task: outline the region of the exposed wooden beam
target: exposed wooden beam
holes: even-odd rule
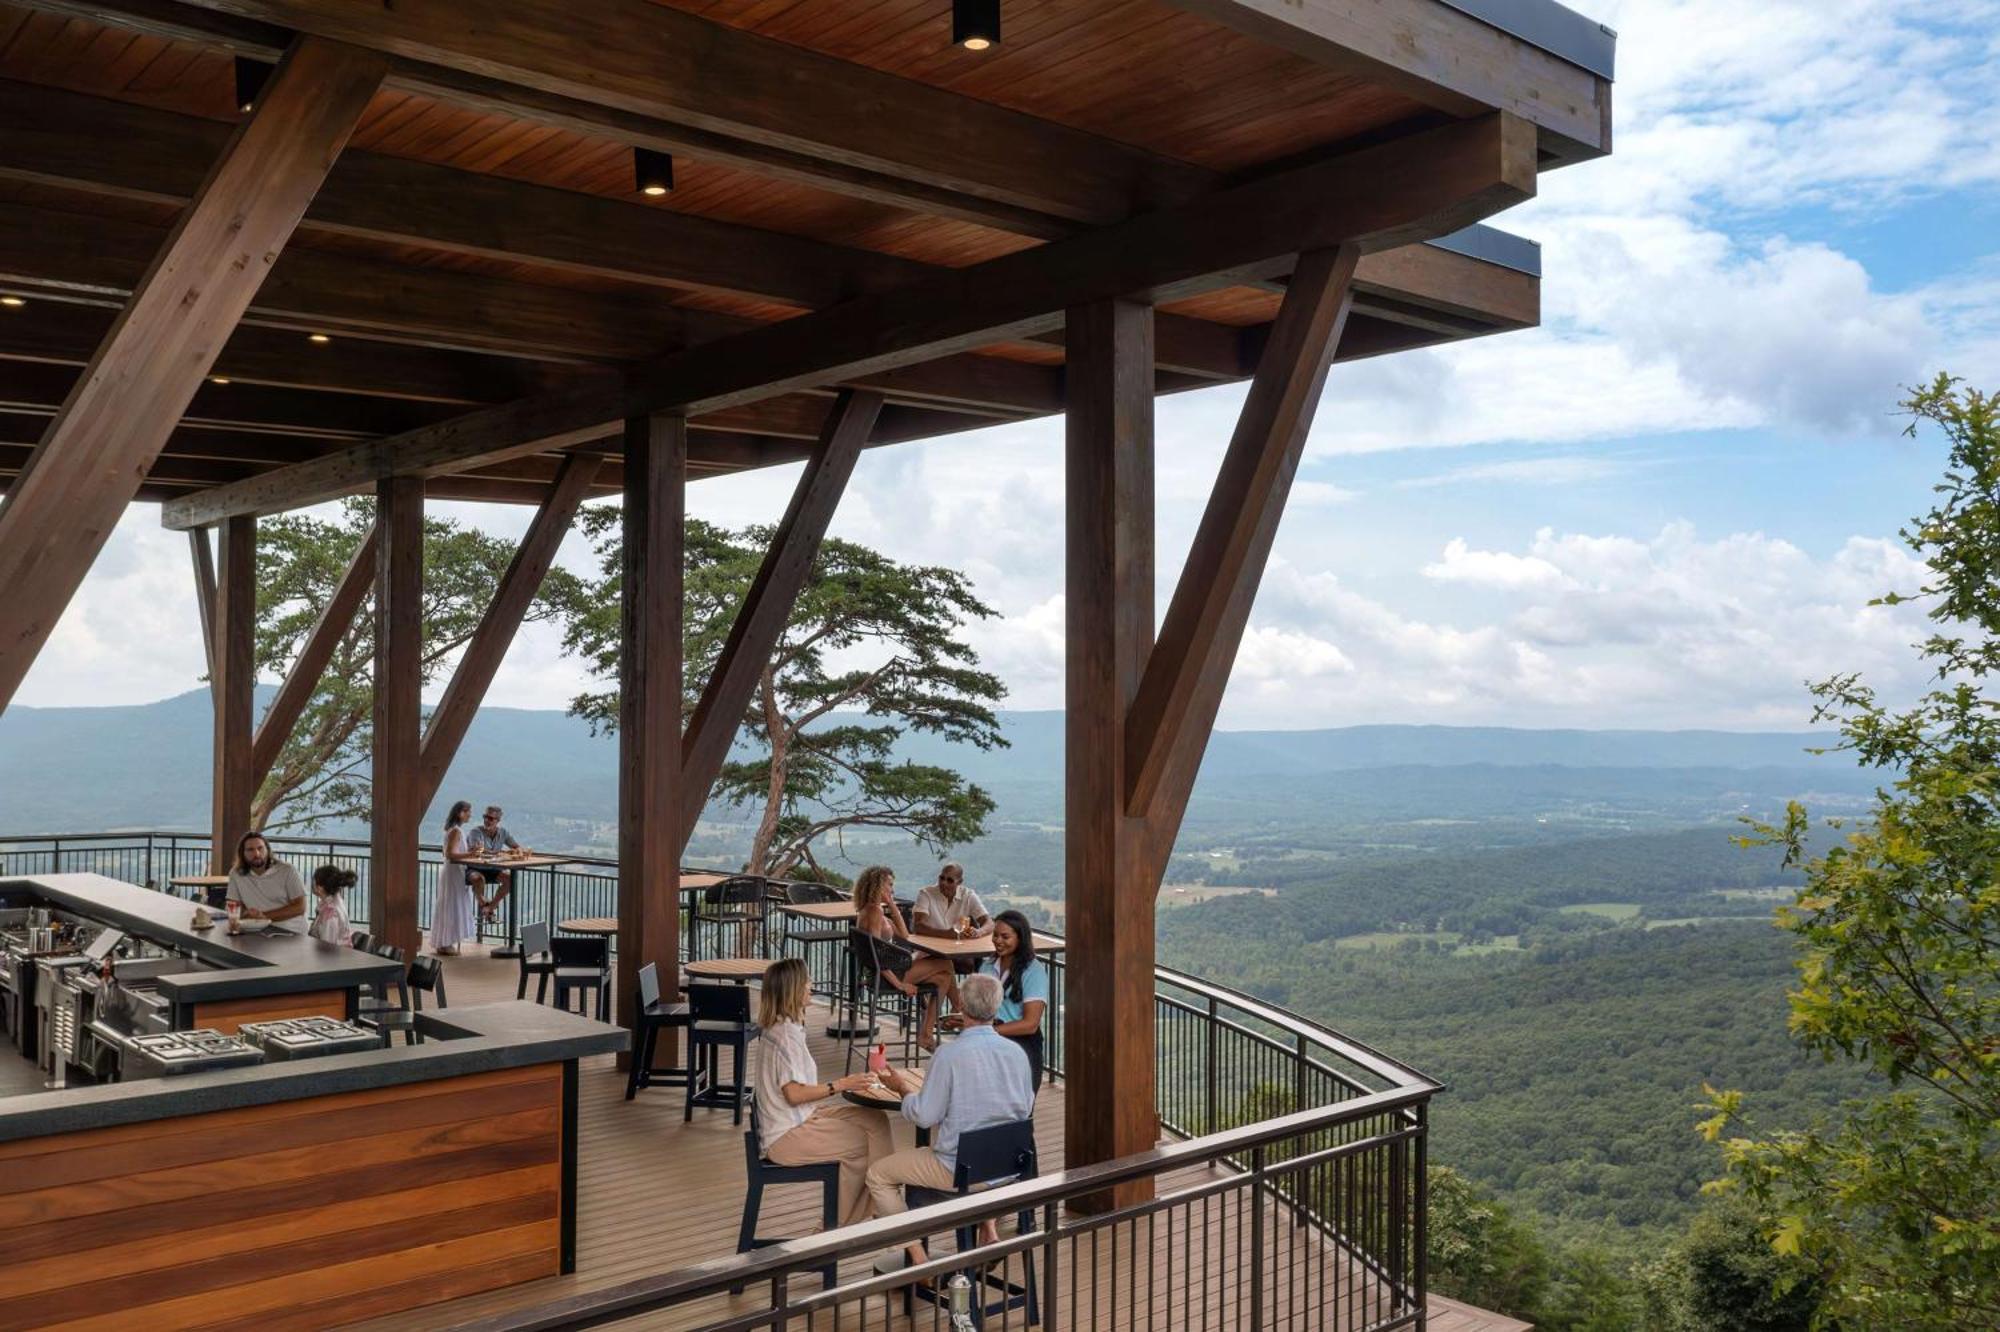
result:
[[[415,959],[422,941],[418,912],[420,822],[423,811],[420,789],[424,484],[419,478],[401,477],[382,481],[376,491],[376,573],[374,593],[375,639],[371,769],[370,925],[376,937]]]
[[[678,994],[679,863],[685,846],[676,812],[681,808],[682,609],[687,435],[683,418],[656,414],[625,422],[622,530],[619,749],[619,887],[618,1012],[621,1022],[632,1028],[640,967],[656,965],[664,997]],[[671,1065],[677,1033],[668,1032],[660,1056]]]
[[[1365,5],[1346,0],[1167,0],[1171,4],[1335,70],[1381,85],[1459,118],[1499,109],[1521,116],[1572,148],[1557,156],[1601,155],[1610,151],[1610,81],[1447,4],[1429,0],[1372,0]]]
[[[1157,1141],[1153,1004],[1154,901],[1159,882],[1145,873],[1143,821],[1127,816],[1124,799],[1127,714],[1153,638],[1154,500],[1153,401],[1146,367],[1152,363],[1150,308],[1112,299],[1071,311],[1070,410],[1066,419],[1066,550],[1065,873],[1070,959],[1064,1035],[1070,1088],[1065,1100],[1065,1160],[1092,1164],[1147,1150]],[[1108,1198],[1086,1200],[1085,1211],[1143,1201],[1150,1189],[1141,1181]]]
[[[1331,349],[1341,337],[1356,254],[1349,246],[1304,255],[1252,385],[1130,711],[1125,741],[1126,813],[1144,817],[1149,869],[1156,877],[1164,870],[1235,659],[1325,382]]]
[[[395,6],[354,6],[350,0],[196,0],[204,8],[367,46],[414,61],[764,146],[1078,222],[1101,224],[1206,190],[1214,176],[1199,168],[956,93],[807,50],[644,0],[598,0],[582,9],[564,0],[487,0],[475,12],[442,0],[400,0]]]
[[[137,287],[134,295],[0,508],[0,586],[12,588],[13,601],[0,624],[0,709],[9,701],[157,455],[380,82],[385,63],[373,53],[316,40],[303,40],[291,50]]]
[[[300,226],[303,232],[348,235],[672,287],[723,291],[815,309],[913,281],[936,272],[936,266],[861,248],[831,244],[636,204],[382,155],[352,152],[338,162]],[[0,144],[0,176],[57,184],[71,189],[178,204],[188,199],[229,128],[221,123],[41,86],[0,80],[0,118],[12,131]],[[1384,303],[1468,298],[1466,269],[1498,269],[1450,252],[1422,246],[1370,257],[1357,277],[1357,291]]]
[[[213,553],[207,528],[196,528],[188,531],[199,618],[212,696],[216,691],[218,666],[214,618],[217,590]]]
[[[212,873],[225,871],[237,839],[249,828],[256,787],[252,774],[251,741],[254,712],[256,589],[256,519],[238,517],[228,520],[218,528],[217,593],[213,615],[216,671],[211,681],[213,712],[211,767],[212,779]]]
[[[830,521],[883,404],[880,395],[849,390],[841,395],[743,602],[709,680],[689,720],[682,748],[680,834],[683,845],[690,838],[755,692],[813,564]]]
[[[555,386],[560,369],[540,362],[508,356],[397,345],[368,338],[339,338],[330,343],[302,345],[298,332],[245,323],[231,335],[211,370],[239,385],[305,389],[450,404],[475,405],[508,400]],[[117,315],[114,297],[90,303],[72,299],[38,299],[0,319],[0,358],[84,366]]]
[[[352,152],[339,160],[301,225],[306,232],[358,236],[464,254],[534,262],[549,268],[677,288],[747,295],[814,309],[871,290],[885,290],[922,274],[928,267],[884,254],[643,205],[380,154]],[[229,132],[228,124],[52,88],[0,80],[0,120],[11,128],[0,148],[0,177],[47,182],[163,202],[185,203]]]
[[[579,291],[294,246],[277,258],[244,315],[262,326],[290,330],[303,339],[311,332],[390,338],[425,346],[531,356],[576,362],[615,361],[680,347],[740,328],[738,321],[667,303],[654,294]],[[117,297],[137,287],[165,232],[156,225],[127,219],[0,201],[0,279],[43,285],[71,295]]]
[[[192,394],[181,419],[185,424],[273,431],[298,437],[309,436],[352,440],[396,433],[452,416],[452,406],[236,383],[203,382]],[[53,414],[82,380],[82,373],[70,365],[0,358],[0,411],[41,411]]]
[[[257,727],[252,745],[252,788],[261,790],[306,708],[338,646],[351,627],[375,581],[377,537],[372,527],[356,550],[340,580],[299,649],[292,666]]]
[[[427,808],[434,799],[493,678],[542,585],[579,506],[588,497],[602,460],[591,455],[572,455],[564,460],[548,497],[532,521],[464,652],[440,701],[431,714],[421,742],[419,807]]]
[[[1452,231],[1534,193],[1535,148],[1531,126],[1508,114],[1431,130],[1205,197],[1189,204],[696,347],[629,373],[614,387],[598,383],[491,409],[167,505],[162,518],[171,527],[199,525],[236,512],[267,512],[337,497],[386,474],[437,474],[595,437],[607,422],[656,410],[712,411],[1059,327],[1068,304],[1128,296],[1175,297],[1261,273],[1278,256],[1350,242],[1381,249]]]

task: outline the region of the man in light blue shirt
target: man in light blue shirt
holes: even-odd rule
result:
[[[906,1211],[903,1186],[914,1185],[950,1192],[954,1187],[958,1142],[965,1132],[1031,1118],[1035,1099],[1028,1059],[1017,1044],[996,1032],[991,1024],[1001,1001],[1000,983],[991,976],[973,975],[960,982],[960,1005],[966,1023],[962,1036],[938,1049],[927,1077],[920,1081],[892,1068],[881,1076],[886,1086],[902,1095],[901,1114],[913,1123],[932,1130],[932,1145],[893,1153],[868,1168],[867,1182],[877,1218]],[[923,1262],[921,1246],[908,1247],[911,1262]]]

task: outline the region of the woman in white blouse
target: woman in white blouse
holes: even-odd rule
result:
[[[809,1048],[803,1020],[810,996],[810,976],[802,959],[790,958],[773,963],[764,974],[758,1022],[763,1031],[757,1047],[754,1083],[762,1153],[774,1164],[789,1166],[829,1162],[840,1163],[840,1224],[851,1225],[869,1219],[873,1211],[866,1185],[868,1167],[894,1150],[886,1114],[841,1101],[840,1093],[866,1087],[873,1079],[867,1072],[822,1082]]]

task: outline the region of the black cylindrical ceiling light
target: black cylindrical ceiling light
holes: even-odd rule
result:
[[[247,113],[252,110],[272,70],[272,66],[239,56],[233,59],[235,97],[239,111]]]
[[[976,51],[985,50],[1000,43],[1000,0],[953,0],[953,20],[952,43],[966,49]]]
[[[641,193],[650,196],[662,196],[674,188],[674,161],[670,153],[636,147],[633,151],[636,186]]]

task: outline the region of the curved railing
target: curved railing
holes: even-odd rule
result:
[[[1425,1299],[1427,1105],[1438,1085],[1403,1063],[1339,1032],[1224,986],[1164,967],[1155,970],[1156,1109],[1163,1129],[1179,1141],[1121,1161],[1075,1169],[901,1218],[892,1218],[642,1280],[476,1325],[490,1330],[594,1326],[647,1310],[684,1307],[693,1327],[814,1327],[833,1317],[843,1326],[874,1326],[869,1303],[909,1277],[857,1279],[820,1291],[816,1271],[829,1261],[874,1254],[903,1239],[1024,1212],[1035,1216],[1034,1230],[932,1265],[937,1272],[1015,1268],[1032,1252],[1043,1311],[1068,1309],[1069,1326],[1265,1328],[1276,1325],[1368,1332],[1418,1323]],[[0,875],[87,870],[157,887],[207,869],[208,839],[198,834],[140,833],[0,838]],[[520,878],[515,889],[523,920],[616,914],[616,862],[585,860]],[[368,843],[351,840],[273,837],[275,850],[301,861],[324,857],[362,876],[352,914],[365,920]],[[1067,966],[1052,952],[1047,1070],[1063,1077]],[[436,848],[427,848],[421,903],[427,915],[436,877]],[[747,1314],[742,1300],[719,1304],[731,1289],[748,1285],[760,1293]],[[788,947],[782,927],[758,936],[774,953]],[[1116,1254],[1117,1290],[1103,1280],[1106,1253]],[[1203,1312],[1183,1322],[1168,1313],[1189,1300]],[[1115,1194],[1151,1195],[1107,1208]]]

